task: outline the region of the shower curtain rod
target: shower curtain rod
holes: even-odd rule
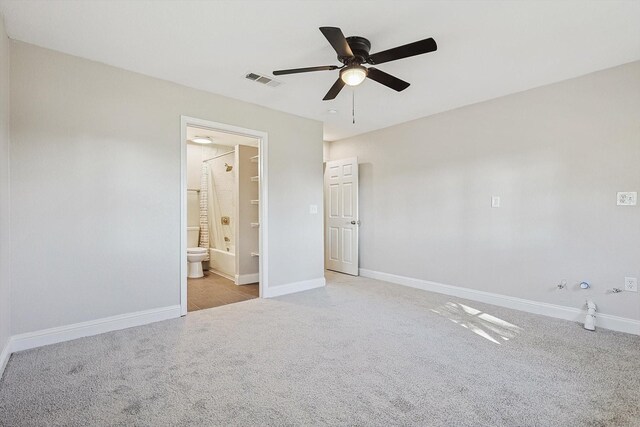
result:
[[[221,157],[235,152],[235,149],[230,151],[213,157],[205,160],[202,161],[205,162]]]

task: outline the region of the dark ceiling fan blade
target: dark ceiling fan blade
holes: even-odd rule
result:
[[[301,73],[319,71],[326,71],[339,69],[341,67],[333,65],[328,66],[324,66],[310,67],[293,69],[279,70],[273,71],[273,75],[281,75]]]
[[[319,27],[320,30],[332,46],[337,53],[339,57],[354,57],[353,53],[347,41],[340,28],[334,27]]]
[[[336,97],[345,85],[344,81],[339,77],[327,93],[323,99],[324,100],[332,100],[336,98]]]
[[[400,79],[382,71],[372,67],[369,67],[367,77],[375,81],[399,92],[405,90],[411,84]]]
[[[429,38],[401,46],[373,54],[368,57],[367,62],[374,65],[401,59],[426,53],[432,52],[437,50],[437,44],[433,38]]]

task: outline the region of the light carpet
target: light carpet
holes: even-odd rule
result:
[[[355,425],[486,426],[640,426],[640,337],[604,330],[588,332],[575,323],[525,313],[372,280],[327,273],[328,287],[273,299],[257,299],[189,314],[185,317],[17,353],[12,356],[0,385],[0,426],[101,425]]]

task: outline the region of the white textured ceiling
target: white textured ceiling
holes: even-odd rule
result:
[[[570,78],[640,59],[640,1],[344,1],[100,1],[28,1],[0,0],[0,10],[5,16],[8,33],[12,38],[182,84],[322,121],[326,140],[339,139],[485,100]],[[318,30],[319,26],[339,26],[346,35],[359,35],[369,38],[375,52],[431,36],[439,43],[437,52],[380,65],[380,69],[412,83],[406,91],[397,93],[369,80],[355,89],[356,125],[351,124],[351,90],[346,88],[333,102],[321,100],[338,75],[337,71],[319,72],[278,77],[284,84],[275,89],[244,79],[247,70],[269,75],[275,69],[337,64],[335,53]],[[328,109],[338,109],[338,115],[327,114]]]

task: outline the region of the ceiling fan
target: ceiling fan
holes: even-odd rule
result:
[[[273,75],[282,75],[318,71],[340,70],[340,75],[322,100],[331,100],[335,98],[345,85],[356,86],[363,82],[367,77],[375,81],[399,92],[407,88],[411,84],[373,67],[366,68],[362,64],[368,64],[375,65],[435,51],[437,50],[437,44],[432,37],[369,55],[371,43],[365,38],[359,36],[345,37],[339,27],[319,27],[320,30],[337,53],[338,59],[344,65],[340,66],[332,65],[282,70],[273,71]]]

